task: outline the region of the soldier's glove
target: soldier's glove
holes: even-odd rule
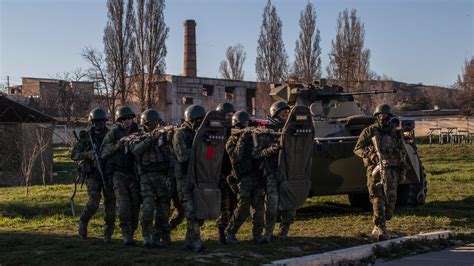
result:
[[[268,152],[273,155],[274,154],[278,153],[281,149],[282,147],[280,145],[276,144],[271,144],[270,147],[267,148]]]
[[[120,139],[118,143],[114,146],[114,150],[117,151],[119,151],[124,150],[126,141],[123,137],[122,139]]]
[[[371,153],[368,155],[369,161],[369,162],[375,164],[376,162],[377,154],[375,153]]]
[[[95,160],[95,155],[94,151],[90,150],[86,152],[85,151],[85,156],[86,158],[91,160]]]

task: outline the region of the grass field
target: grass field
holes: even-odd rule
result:
[[[102,241],[103,208],[91,221],[89,227],[89,239],[83,240],[77,236],[77,219],[71,216],[69,196],[72,191],[71,181],[74,177],[68,172],[74,169],[74,164],[68,160],[67,149],[55,148],[55,171],[60,173],[55,179],[57,185],[31,187],[30,193],[27,198],[22,187],[0,188],[0,264],[63,264],[67,263],[78,264],[188,264],[211,263],[258,264],[284,258],[322,252],[372,242],[368,235],[372,229],[371,214],[350,207],[346,195],[309,198],[304,208],[299,211],[288,240],[277,240],[267,245],[255,245],[250,240],[250,223],[246,222],[237,237],[242,240],[240,245],[220,246],[217,242],[217,230],[213,221],[207,221],[202,228],[202,235],[208,250],[201,254],[188,253],[182,250],[185,227],[184,222],[172,235],[175,244],[165,249],[146,249],[140,246],[132,247],[124,247],[121,243],[121,236],[117,229],[112,244],[105,245]],[[474,219],[474,145],[455,146],[421,145],[420,149],[429,184],[427,203],[419,208],[398,210],[395,217],[387,223],[390,232],[399,235],[411,235],[419,233],[440,230],[450,230],[469,234],[467,239],[474,240],[472,232]],[[85,188],[79,189],[76,198],[76,208],[79,214],[87,200]],[[136,236],[140,240],[140,231]]]

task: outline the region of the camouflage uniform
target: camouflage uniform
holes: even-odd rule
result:
[[[402,134],[392,126],[386,129],[382,129],[377,122],[363,130],[354,149],[354,153],[359,157],[363,158],[364,164],[367,168],[367,184],[370,198],[373,208],[373,221],[376,227],[385,232],[385,222],[392,218],[397,198],[397,188],[401,175],[407,167],[405,159],[406,153],[403,144]],[[372,173],[377,164],[373,159],[375,155],[372,140],[372,136],[378,136],[380,140],[381,151],[387,159],[389,163],[387,171],[387,195],[385,195],[383,186],[378,185],[381,179],[380,175],[373,176]]]
[[[107,127],[102,134],[95,134],[94,128],[92,128],[86,132],[84,131],[85,135],[78,140],[73,147],[71,155],[71,159],[77,161],[81,161],[82,168],[86,183],[88,196],[89,198],[85,208],[79,220],[86,225],[99,207],[102,192],[104,196],[104,206],[105,210],[104,223],[105,221],[104,236],[105,239],[110,239],[114,231],[115,215],[115,197],[111,180],[106,175],[104,178],[106,182],[106,187],[104,187],[99,171],[97,168],[97,162],[91,158],[92,149],[92,145],[88,136],[90,134],[94,142],[100,147],[108,131]],[[103,160],[100,161],[103,170],[105,165]]]
[[[253,226],[253,238],[256,242],[260,241],[265,224],[264,217],[265,210],[264,201],[264,182],[260,168],[260,162],[252,158],[253,141],[250,134],[244,133],[242,136],[238,135],[232,135],[226,143],[226,150],[229,155],[233,170],[233,174],[236,178],[238,183],[239,191],[237,198],[238,202],[226,231],[228,234],[235,235],[241,226],[249,216],[250,206],[253,210],[252,218]]]
[[[278,150],[275,145],[279,145],[279,137],[277,136],[263,133],[257,133],[257,139],[258,145],[253,148],[252,155],[254,159],[264,159],[263,164],[263,173],[266,184],[265,188],[266,198],[265,205],[266,209],[265,218],[265,231],[264,240],[269,241],[272,237],[277,218],[281,215],[280,233],[282,236],[286,236],[290,226],[294,221],[296,210],[278,212],[279,189],[279,185],[282,180],[278,173]],[[275,132],[279,131],[281,127],[274,125],[269,127],[275,130]]]
[[[139,140],[130,144],[130,149],[135,156],[136,160],[137,171],[140,178],[141,195],[143,199],[143,204],[141,220],[142,232],[144,240],[153,241],[153,245],[159,245],[161,239],[164,244],[170,244],[170,227],[169,223],[170,211],[170,203],[171,189],[170,178],[173,174],[173,158],[170,145],[168,141],[169,138],[165,132],[157,138],[149,134],[143,135]],[[155,217],[155,226],[153,231],[153,221]]]
[[[171,189],[172,194],[171,195],[171,199],[173,203],[174,211],[171,217],[170,218],[170,230],[174,230],[178,225],[182,223],[185,217],[185,210],[181,200],[180,201],[179,194],[177,189],[177,185],[176,178],[174,178],[176,174],[177,169],[174,169],[175,172],[173,178],[170,179]]]
[[[234,179],[228,175],[231,175],[232,167],[228,152],[224,152],[221,171],[221,178],[219,184],[219,188],[221,192],[221,203],[220,210],[221,212],[216,224],[219,230],[219,234],[221,237],[221,243],[225,244],[225,238],[222,238],[225,230],[228,225],[231,218],[232,214],[236,207],[237,203],[237,195],[234,193],[229,184],[229,181]],[[230,131],[230,128],[227,129]]]
[[[110,131],[106,136],[102,145],[101,157],[107,160],[107,175],[112,175],[115,194],[117,199],[118,212],[122,233],[125,239],[132,239],[135,231],[138,225],[139,213],[141,200],[140,193],[140,185],[137,177],[134,171],[134,159],[132,153],[125,153],[124,145],[120,145],[119,141],[130,134],[138,131],[137,123],[133,123],[130,130],[121,127],[120,125]]]
[[[184,122],[182,126],[175,132],[173,139],[173,149],[175,153],[177,162],[175,173],[178,194],[180,199],[181,200],[186,211],[187,223],[187,228],[185,240],[185,248],[189,249],[193,248],[198,249],[203,246],[200,237],[200,227],[204,221],[202,220],[198,220],[195,215],[193,203],[193,192],[194,184],[192,180],[188,179],[187,174],[190,156],[192,149],[193,140],[195,133],[190,122]]]

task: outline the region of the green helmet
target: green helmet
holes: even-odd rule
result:
[[[393,116],[393,112],[392,107],[388,104],[381,104],[377,106],[373,114],[373,116],[377,116],[378,114],[382,113],[389,114],[387,115]]]
[[[201,118],[203,118],[206,114],[205,108],[200,105],[195,105],[197,104],[193,105],[192,105],[186,108],[184,114],[185,121],[191,122],[196,119]]]
[[[225,113],[223,114],[229,113],[233,113],[235,112],[235,108],[234,107],[231,103],[225,102],[220,104],[219,104],[216,109],[216,111],[219,111]]]
[[[250,120],[250,116],[247,112],[243,111],[239,111],[235,113],[234,114],[232,117],[232,126],[236,126],[237,124],[245,122]]]
[[[89,121],[98,120],[107,120],[107,116],[106,112],[102,109],[98,107],[91,110],[91,111],[88,118]]]
[[[154,109],[151,108],[144,111],[141,116],[141,124],[144,125],[147,123],[152,122],[160,122],[161,120],[161,118],[158,111]]]
[[[277,101],[272,104],[270,108],[270,115],[273,119],[279,111],[286,109],[290,109],[289,105],[286,103],[282,101]]]
[[[120,106],[116,111],[116,112],[115,116],[117,121],[119,121],[123,119],[125,117],[136,117],[136,116],[134,112],[130,107],[126,106]]]

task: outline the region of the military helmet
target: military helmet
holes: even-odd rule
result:
[[[116,114],[115,114],[117,122],[123,119],[125,117],[136,117],[136,116],[133,110],[128,106],[121,106],[116,110]]]
[[[388,104],[381,104],[377,106],[373,114],[373,116],[376,116],[381,113],[387,114],[391,116],[393,116],[393,112],[392,107]]]
[[[234,113],[232,117],[232,126],[236,126],[237,124],[245,122],[250,120],[250,115],[245,111],[239,111],[235,113]]]
[[[270,115],[273,119],[279,111],[286,109],[290,109],[289,105],[286,103],[282,101],[277,101],[272,104],[270,108]]]
[[[161,118],[158,111],[154,109],[151,108],[144,111],[141,116],[141,124],[144,125],[147,123],[152,122],[160,122],[161,120]]]
[[[186,108],[184,114],[185,121],[191,122],[192,121],[199,118],[203,118],[206,114],[205,108],[200,105],[194,104],[196,105],[192,105]]]
[[[105,111],[101,108],[97,107],[98,108],[94,108],[89,114],[88,120],[90,121],[97,120],[107,120],[107,115]]]
[[[216,111],[219,111],[225,113],[223,114],[229,113],[233,113],[235,112],[235,108],[234,108],[233,104],[226,102],[219,104],[216,109]]]

